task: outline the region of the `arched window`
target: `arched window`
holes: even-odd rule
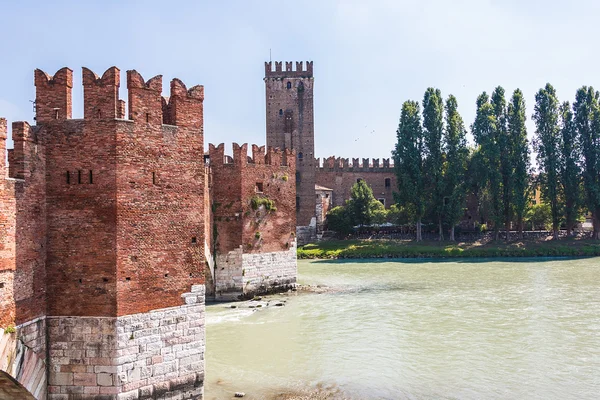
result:
[[[291,82],[287,82],[287,89],[291,89],[292,85]]]
[[[303,82],[299,82],[298,87],[297,85],[297,90],[300,92],[304,91],[304,86]]]
[[[283,111],[281,108],[279,111],[279,115],[283,115]]]
[[[303,154],[304,153],[300,152],[298,154],[298,159],[301,160],[303,159]]]

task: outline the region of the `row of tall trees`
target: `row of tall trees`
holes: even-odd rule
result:
[[[518,236],[522,238],[526,213],[530,202],[533,171],[530,165],[530,147],[527,139],[525,99],[522,92],[517,88],[507,103],[503,87],[497,87],[490,96],[485,91],[477,98],[475,119],[470,129],[477,146],[469,151],[467,147],[465,125],[459,113],[456,97],[450,95],[444,103],[440,90],[432,88],[426,90],[422,103],[423,111],[417,101],[407,101],[403,104],[397,135],[397,143],[393,152],[399,189],[396,199],[400,207],[410,209],[416,223],[417,240],[421,240],[422,219],[425,215],[439,226],[440,241],[444,237],[443,224],[450,226],[450,239],[454,241],[454,227],[463,217],[467,192],[474,192],[482,208],[484,203],[497,240],[502,225],[508,235],[512,222],[516,223]],[[571,234],[583,205],[593,213],[594,237],[600,240],[600,95],[590,87],[583,87],[577,91],[575,103],[571,106],[568,102],[560,104],[553,86],[548,84],[536,93],[533,117],[536,128],[533,145],[536,152],[539,172],[535,185],[540,185],[544,201],[550,206],[554,236],[558,237],[561,221],[565,221],[568,233]]]
[[[600,104],[599,100],[600,94],[591,87],[584,86],[577,91],[573,106],[568,102],[560,103],[553,85],[548,84],[536,93],[536,103],[533,117],[536,125],[536,134],[533,144],[536,151],[540,171],[539,180],[544,198],[551,208],[553,235],[557,237],[561,221],[564,216],[567,233],[571,233],[576,222],[577,210],[582,206],[592,212],[593,222],[593,238],[600,239]]]

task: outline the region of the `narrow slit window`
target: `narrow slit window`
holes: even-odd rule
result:
[[[89,183],[92,184],[93,184],[93,171],[91,170],[89,170]]]
[[[66,183],[69,184],[70,184],[70,172],[68,171],[66,171]]]
[[[149,123],[150,119],[150,113],[146,113],[146,122]]]
[[[279,115],[283,115],[283,111],[281,108],[279,111]]]
[[[81,174],[82,176],[81,172],[83,171],[79,170],[78,171],[78,184],[81,184]]]
[[[59,119],[59,109],[54,109],[54,119]]]
[[[287,89],[291,89],[292,85],[291,82],[287,82]]]
[[[152,181],[153,185],[156,185],[156,173],[154,172],[152,172]]]

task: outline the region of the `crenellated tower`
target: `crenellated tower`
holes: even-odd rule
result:
[[[276,61],[274,67],[272,62],[265,62],[266,114],[266,128],[267,146],[294,150],[297,158],[297,169],[295,178],[297,186],[296,199],[296,213],[298,229],[298,241],[302,243],[312,236],[312,232],[315,221],[315,174],[313,92],[314,81],[313,74],[313,61],[295,62],[295,70],[293,62],[285,62],[285,71],[281,62]]]

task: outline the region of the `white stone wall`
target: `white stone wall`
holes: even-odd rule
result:
[[[205,292],[204,285],[192,286],[192,292],[182,295],[185,305],[115,318],[107,317],[49,317],[50,368],[48,400],[91,399],[114,399],[122,400],[145,399],[203,399],[205,332],[204,302]]]
[[[243,292],[246,297],[250,297],[257,294],[287,290],[296,285],[297,269],[296,240],[294,240],[288,250],[275,252],[263,253],[251,253],[242,255]]]
[[[117,399],[161,398],[166,395],[168,399],[201,399],[203,394],[205,335],[205,306],[204,302],[205,288],[202,284],[192,287],[192,292],[184,295],[185,305],[117,318],[117,378],[122,387],[122,392]]]
[[[227,301],[238,300],[243,293],[242,258],[243,251],[241,245],[240,247],[225,254],[216,254],[215,277],[215,299],[222,301]]]
[[[38,400],[45,400],[47,395],[46,342],[46,321],[45,317],[41,317],[23,324],[16,327],[14,333],[5,333],[0,328],[0,370],[5,371],[19,382]]]

